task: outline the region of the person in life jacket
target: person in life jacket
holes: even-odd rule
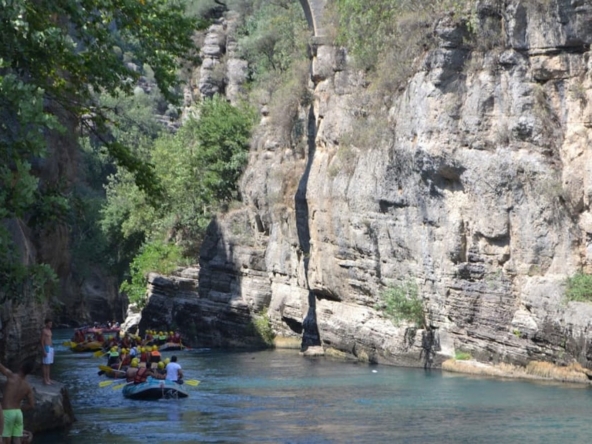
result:
[[[85,337],[81,330],[76,330],[74,336],[74,342],[79,343],[83,343],[85,339]]]
[[[135,359],[132,359],[130,365],[127,370],[126,373],[126,382],[133,382],[135,379],[136,373],[138,372],[139,368],[138,369],[139,362],[137,358],[133,358]]]
[[[132,357],[131,357],[128,349],[124,348],[122,349],[121,360],[121,367],[128,366],[130,365]]]
[[[152,332],[151,330],[147,330],[145,335],[145,339],[144,343],[146,344],[149,344],[153,339]]]
[[[152,364],[156,364],[161,361],[161,355],[158,349],[158,346],[154,345],[152,348],[152,350],[150,353],[150,361],[148,361]]]
[[[147,353],[146,355],[145,347],[139,347],[139,358],[140,362],[147,362]]]
[[[148,377],[152,377],[156,379],[165,379],[165,376],[159,374],[155,371],[153,371],[147,367],[139,367],[135,375],[134,380],[134,384],[139,384],[147,381]]]
[[[107,366],[111,366],[116,365],[119,363],[119,357],[120,355],[117,348],[118,347],[112,346],[108,354],[108,359]]]
[[[173,337],[172,342],[177,344],[181,344],[181,337],[179,333],[177,332],[175,332]]]
[[[160,361],[159,363],[158,361],[156,372],[160,375],[165,376],[166,374],[165,364],[164,361]]]
[[[139,384],[147,381],[148,376],[152,376],[152,372],[146,367],[140,367],[135,374],[134,378],[133,380],[134,384]]]

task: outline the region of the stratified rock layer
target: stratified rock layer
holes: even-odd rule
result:
[[[172,286],[152,279],[151,303],[158,307],[160,319],[173,312],[177,324],[192,322],[191,338],[210,344],[218,334],[228,344],[240,339],[245,321],[255,313],[267,312],[277,335],[301,339],[304,349],[315,346],[364,360],[402,365],[436,365],[461,350],[484,362],[507,362],[524,365],[531,360],[565,362],[576,360],[590,368],[592,304],[564,301],[565,279],[579,270],[592,271],[591,156],[588,148],[592,125],[590,44],[592,40],[592,7],[585,2],[561,0],[546,3],[514,1],[502,7],[491,1],[478,2],[476,12],[477,28],[494,32],[502,43],[487,51],[467,45],[472,38],[464,25],[445,17],[432,27],[437,46],[417,59],[417,72],[397,91],[386,91],[378,107],[368,97],[368,81],[352,69],[346,50],[325,45],[314,47],[311,81],[315,102],[298,116],[307,131],[303,138],[305,153],[281,139],[262,107],[263,121],[254,139],[249,165],[240,184],[245,207],[220,216],[211,226],[201,256],[199,277],[185,290],[183,280],[173,279],[181,287],[167,292],[168,306],[160,289]],[[376,306],[385,287],[417,283],[426,314],[426,329],[407,324],[395,326]],[[200,308],[180,314],[188,304]]]

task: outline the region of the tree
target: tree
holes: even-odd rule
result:
[[[182,245],[186,252],[196,252],[214,211],[218,209],[220,204],[238,198],[238,180],[247,162],[251,129],[255,119],[254,111],[246,107],[235,107],[218,96],[201,103],[195,110],[196,118],[189,118],[176,134],[163,134],[141,152],[155,165],[157,180],[163,185],[164,195],[162,204],[157,210],[148,204],[146,193],[136,186],[129,172],[121,170],[109,178],[107,187],[107,203],[102,211],[102,227],[110,238],[128,239],[132,237],[161,241],[174,239]]]
[[[178,98],[177,60],[190,52],[193,45],[191,37],[196,21],[183,15],[183,4],[172,0],[0,0],[0,193],[0,219],[26,218],[37,206],[56,213],[63,211],[67,199],[58,192],[48,194],[32,171],[32,165],[47,154],[48,135],[68,129],[70,138],[72,128],[78,126],[101,142],[114,161],[131,172],[137,185],[153,197],[163,193],[154,175],[152,166],[139,159],[122,143],[114,137],[109,127],[118,125],[117,118],[108,113],[108,105],[95,101],[95,92],[106,92],[115,95],[131,95],[140,73],[134,66],[151,66],[154,78],[165,99],[175,102]],[[16,295],[34,270],[24,270],[18,267],[19,260],[7,229],[3,223],[0,227],[0,295]],[[135,64],[125,61],[123,51],[133,52]]]

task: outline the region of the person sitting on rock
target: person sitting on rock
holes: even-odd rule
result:
[[[34,361],[30,360],[25,362],[20,368],[17,374],[0,364],[0,371],[7,379],[2,401],[2,405],[4,424],[2,435],[4,444],[22,444],[22,439],[24,434],[23,427],[23,417],[22,410],[34,409],[35,403],[35,398],[34,393],[26,378],[32,371],[34,367]],[[28,400],[26,405],[21,407],[21,401],[26,398]]]

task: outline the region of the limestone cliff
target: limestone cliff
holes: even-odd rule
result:
[[[235,327],[246,314],[267,311],[277,335],[301,340],[304,349],[314,344],[367,361],[405,365],[435,365],[461,349],[482,361],[524,364],[532,359],[567,363],[573,359],[592,367],[592,304],[564,301],[564,280],[580,269],[589,271],[592,264],[591,161],[588,146],[592,128],[590,44],[592,40],[592,4],[580,0],[479,2],[475,14],[478,29],[490,29],[501,35],[501,44],[477,52],[465,24],[446,17],[438,20],[430,31],[438,44],[416,60],[417,70],[400,89],[384,91],[386,109],[372,108],[366,100],[371,84],[353,68],[346,49],[324,44],[313,47],[311,84],[314,105],[301,109],[300,118],[306,126],[304,153],[281,138],[265,112],[254,140],[249,165],[240,184],[245,207],[220,216],[213,224],[201,254],[199,278],[181,302],[211,310],[193,311],[193,341],[212,344],[232,343],[212,337],[241,337]],[[394,325],[375,307],[384,288],[411,281],[418,284],[426,315],[427,329]],[[236,324],[212,321],[239,311]],[[351,132],[360,128],[360,115],[369,131],[368,138]],[[149,304],[162,307],[157,293]]]

